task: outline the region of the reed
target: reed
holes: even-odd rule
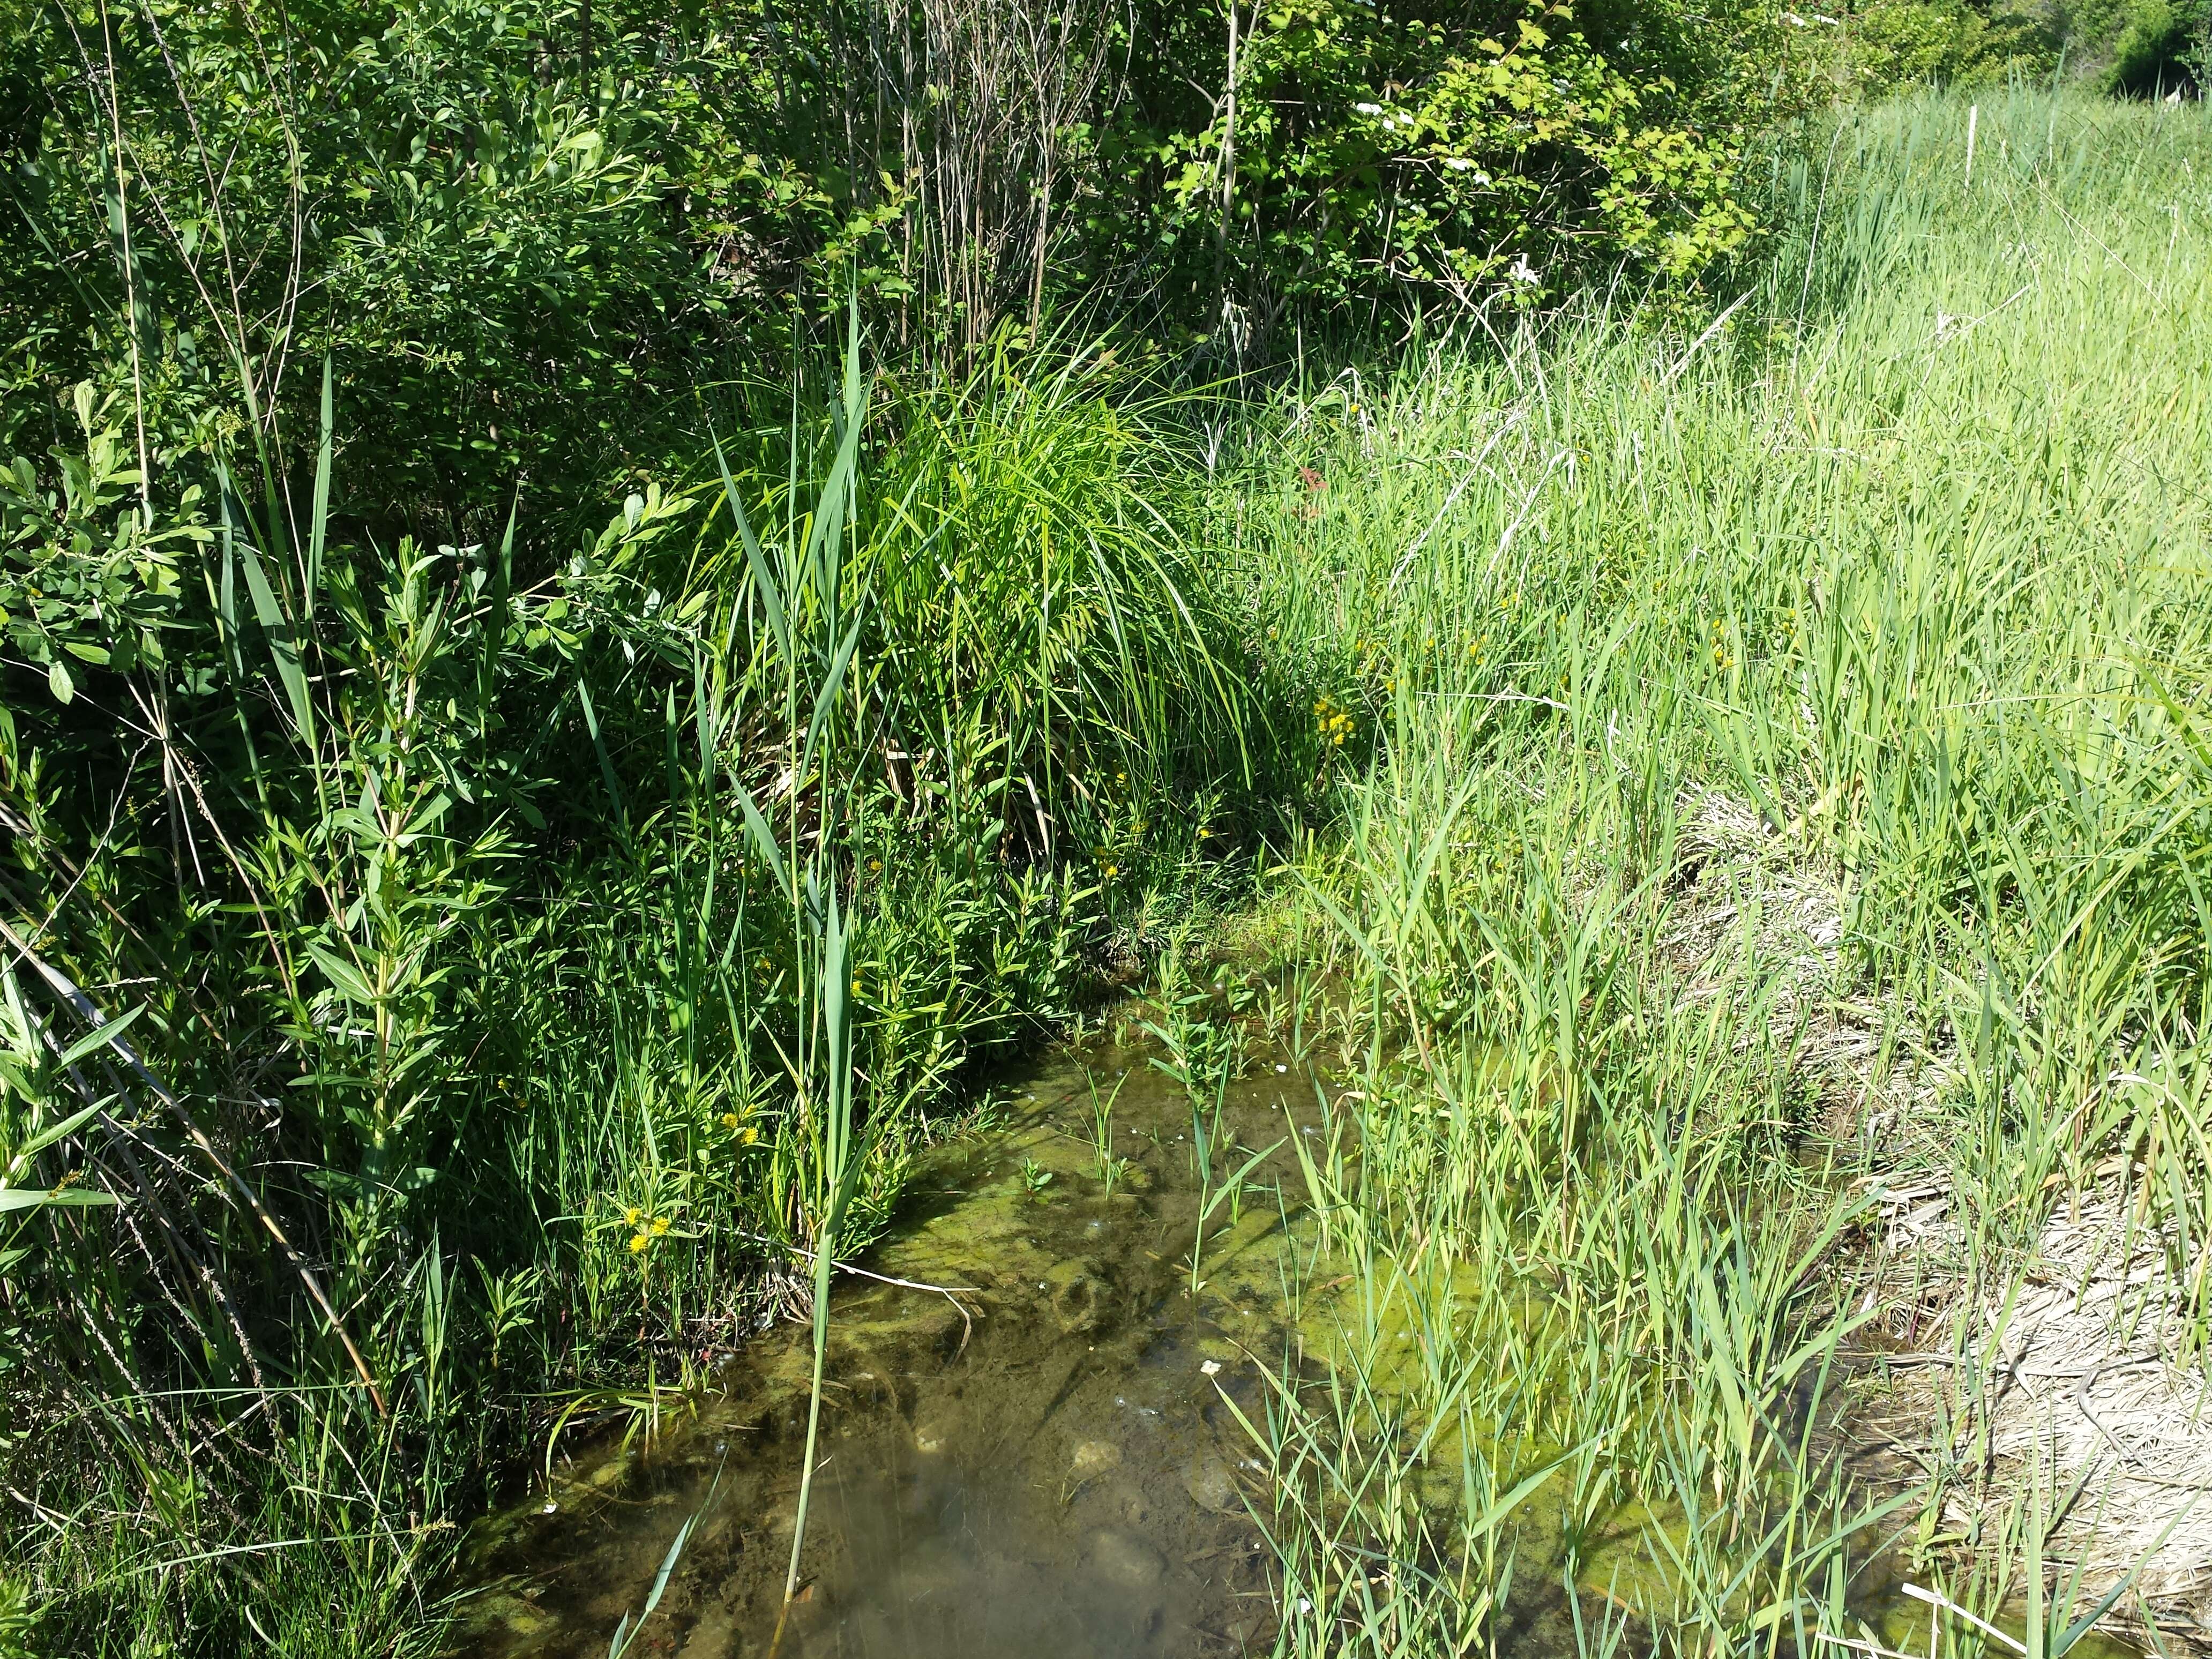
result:
[[[1907,1567],[2046,1652],[2070,1644],[2136,1587],[2142,1539],[2083,1546],[2068,1577],[2037,1551],[2063,1498],[2031,1462],[1970,1478],[2011,1299],[2069,1206],[2118,1194],[2160,1261],[2161,1352],[2187,1364],[2204,1345],[2202,835],[2211,805],[2195,696],[2212,664],[2204,599],[2212,227],[2195,185],[2212,152],[2204,115],[2019,93],[1855,111],[1771,165],[1777,235],[1721,323],[1674,326],[1603,296],[1481,351],[1436,343],[1386,376],[1347,371],[1284,397],[1232,489],[1267,624],[1307,681],[1304,753],[1339,828],[1284,861],[1275,960],[1333,975],[1337,1107],[1358,1129],[1357,1172],[1304,1166],[1326,1267],[1353,1283],[1279,1371],[1272,1415],[1253,1429],[1273,1469],[1287,1652],[1459,1652],[1497,1629],[1509,1600],[1568,1595],[1586,1646],[1621,1641],[1615,1615],[1686,1651],[1803,1650],[1879,1616],[1849,1588],[1901,1533]],[[1977,1356],[1948,1430],[1926,1420],[1940,1475],[1854,1489],[1837,1462],[1881,1346],[1929,1340],[1923,1320]],[[1916,1246],[1878,1196],[1918,1182],[1940,1196],[1945,1226],[1899,1282]],[[2010,1480],[2042,1508],[1963,1548]],[[1918,1646],[1990,1640],[1955,1618]]]

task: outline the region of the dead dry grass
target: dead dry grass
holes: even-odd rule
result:
[[[2162,1240],[2118,1190],[2057,1207],[2025,1263],[1966,1261],[1962,1229],[1935,1209],[1943,1194],[1893,1208],[1886,1223],[1884,1252],[1894,1257],[1932,1252],[1951,1260],[1955,1283],[1947,1318],[1930,1323],[1918,1356],[1950,1361],[1902,1370],[1886,1406],[1892,1428],[1919,1428],[1903,1438],[1926,1467],[1945,1473],[1944,1516],[1951,1531],[2002,1547],[2033,1509],[2024,1497],[2040,1482],[2047,1528],[2044,1550],[2056,1576],[2078,1575],[2077,1601],[2094,1603],[2116,1585],[2129,1584],[2112,1621],[2124,1634],[2149,1626],[2166,1641],[2212,1652],[2212,1376],[2186,1350],[2188,1322]]]
[[[1694,997],[1743,989],[1740,965],[1755,963],[1771,1019],[1796,1033],[1797,1063],[1819,1091],[1831,1133],[1875,1145],[1893,1140],[1939,1095],[1943,1067],[1927,1045],[1896,1030],[1874,1000],[1852,983],[1844,953],[1846,896],[1841,872],[1808,848],[1802,838],[1776,829],[1752,805],[1719,791],[1705,791],[1682,799],[1673,903],[1662,944]]]
[[[2115,1585],[2133,1580],[2106,1623],[2117,1635],[2212,1654],[2212,1376],[2187,1347],[2188,1321],[2163,1239],[2118,1188],[2057,1205],[2025,1259],[1994,1260],[1963,1223],[1952,1195],[1941,1107],[1949,1066],[1940,1046],[1894,1030],[1845,963],[1845,895],[1841,878],[1747,805],[1715,791],[1686,800],[1667,949],[1691,995],[1723,994],[1745,959],[1759,963],[1775,1016],[1798,1031],[1800,1063],[1816,1083],[1832,1131],[1858,1141],[1875,1171],[1860,1180],[1873,1205],[1867,1291],[1884,1354],[1858,1425],[1894,1475],[1940,1481],[1945,1530],[1987,1548],[2016,1547],[2035,1481],[2045,1492],[2045,1557],[2054,1583],[2073,1577],[2076,1605],[2093,1605]],[[2044,1194],[2021,1193],[2021,1206],[2047,1203]]]

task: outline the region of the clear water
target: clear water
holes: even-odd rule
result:
[[[1227,1659],[1273,1643],[1272,1556],[1249,1504],[1268,1507],[1249,1433],[1237,1419],[1264,1419],[1267,1384],[1261,1369],[1297,1365],[1300,1179],[1288,1136],[1320,1132],[1315,1083],[1271,1055],[1222,1099],[1210,1188],[1194,1154],[1193,1104],[1142,1053],[1103,1049],[1060,1056],[1015,1091],[1002,1127],[938,1150],[924,1163],[891,1235],[860,1264],[873,1273],[954,1290],[951,1294],[842,1277],[834,1297],[823,1426],[802,1574],[778,1653],[793,1659]],[[642,1452],[605,1444],[475,1532],[458,1652],[499,1659],[605,1659],[616,1629],[643,1606],[672,1541],[692,1526],[653,1616],[628,1654],[736,1659],[769,1654],[781,1607],[805,1431],[811,1336],[802,1326],[768,1333],[719,1376],[719,1392]],[[1521,1577],[1494,1635],[1498,1650],[1528,1657],[1578,1650],[1575,1606],[1543,1579]],[[1867,1564],[1853,1610],[1893,1644],[1925,1632],[1926,1609],[1901,1595],[1890,1563]],[[1190,1261],[1204,1190],[1213,1190],[1253,1150],[1275,1148],[1209,1218],[1194,1294]],[[1099,1170],[1091,1083],[1118,1089],[1111,1123],[1113,1157],[1127,1161],[1109,1191]],[[2084,1659],[2130,1659],[2130,1649],[2094,1635],[2075,1650]],[[1586,1590],[1585,1637],[1605,1616],[1602,1597]]]
[[[862,1264],[890,1277],[960,1288],[953,1297],[844,1277],[835,1295],[822,1437],[802,1570],[808,1589],[792,1612],[781,1653],[855,1659],[1096,1659],[1263,1652],[1273,1637],[1267,1553],[1244,1499],[1260,1497],[1250,1439],[1229,1406],[1261,1411],[1260,1360],[1279,1367],[1286,1328],[1280,1273],[1291,1233],[1275,1183],[1297,1181],[1293,1154],[1280,1146],[1212,1216],[1195,1297],[1189,1262],[1200,1203],[1190,1097],[1181,1085],[1128,1053],[1062,1057],[1017,1091],[1006,1127],[935,1152],[922,1169],[893,1236]],[[678,1528],[698,1516],[656,1613],[631,1653],[729,1656],[767,1653],[781,1604],[804,1443],[811,1338],[796,1326],[763,1335],[720,1379],[726,1392],[646,1453],[585,1456],[476,1535],[464,1652],[603,1657],[623,1616],[641,1606]],[[1257,1151],[1314,1127],[1312,1084],[1271,1060],[1226,1091],[1212,1164],[1217,1183]],[[1098,1170],[1091,1075],[1121,1085],[1112,1112],[1113,1156],[1128,1160],[1109,1194]]]

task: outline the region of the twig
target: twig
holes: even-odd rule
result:
[[[957,1298],[958,1294],[981,1294],[980,1287],[947,1286],[884,1274],[832,1258],[830,1265],[834,1270],[900,1288],[905,1288],[945,1296],[962,1315],[965,1325],[960,1349],[963,1352],[972,1333],[972,1315]],[[769,1249],[787,1249],[811,1263],[818,1259],[816,1253],[797,1244],[784,1244],[763,1236],[738,1231],[737,1237]]]

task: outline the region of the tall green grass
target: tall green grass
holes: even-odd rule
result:
[[[189,672],[161,747],[106,715],[106,691],[0,724],[12,830],[9,1066],[0,1139],[11,1191],[9,1297],[23,1323],[7,1346],[15,1569],[43,1639],[84,1653],[434,1644],[459,1522],[592,1426],[641,1433],[775,1313],[818,1300],[831,1265],[883,1227],[915,1150],[961,1120],[964,1076],[1077,1014],[1158,893],[1196,896],[1210,880],[1190,838],[1201,803],[1251,786],[1235,616],[1188,538],[1179,442],[1109,355],[1000,363],[958,388],[876,388],[855,330],[821,394],[805,388],[780,417],[730,425],[690,486],[641,488],[592,542],[550,571],[518,571],[514,550],[355,543],[329,513],[342,444],[327,425],[296,500],[274,461],[231,478],[187,543],[207,605],[181,609],[167,653]],[[120,788],[103,836],[70,780],[86,775]],[[129,1065],[110,1040],[138,1000]]]
[[[1830,1454],[1850,1355],[1896,1312],[1863,1278],[1862,1176],[1940,1172],[1991,1280],[2014,1271],[2051,1205],[2118,1170],[2166,1245],[2192,1352],[2212,1335],[2203,1028],[2212,744],[2204,728],[2212,135],[2203,112],[2018,94],[1982,106],[1970,185],[1963,107],[1936,100],[1854,113],[1772,152],[1769,243],[1698,320],[1614,295],[1241,404],[1166,395],[1099,349],[989,359],[958,386],[870,384],[854,340],[820,392],[725,414],[694,477],[639,491],[557,568],[517,571],[513,550],[356,542],[326,511],[343,447],[326,428],[295,489],[273,460],[179,507],[179,678],[119,719],[125,684],[0,723],[11,926],[5,1121],[9,1297],[5,1382],[13,1595],[47,1644],[81,1652],[403,1650],[433,1640],[456,1521],[588,1425],[647,1433],[708,1366],[886,1224],[913,1152],[959,1122],[966,1075],[1074,1016],[1109,975],[1165,946],[1162,1059],[1206,1100],[1247,1052],[1188,965],[1197,909],[1237,891],[1263,838],[1279,867],[1263,919],[1281,974],[1234,995],[1330,1077],[1331,1133],[1299,1146],[1313,1229],[1305,1334],[1252,1429],[1272,1468],[1286,1653],[1466,1651],[1570,1582],[1581,1644],[1769,1652],[1855,1630],[1854,1577],[1886,1531],[1905,1530],[1918,1570],[1988,1613],[2042,1571],[2043,1500],[2018,1504],[2001,1570],[1943,1553],[1944,1468],[1896,1500],[1850,1489]]]
[[[1435,346],[1385,377],[1350,372],[1285,398],[1222,510],[1250,526],[1253,583],[1312,696],[1310,750],[1344,825],[1286,866],[1285,951],[1348,988],[1322,1045],[1352,1076],[1358,1166],[1314,1190],[1358,1291],[1322,1384],[1285,1373],[1271,1423],[1290,1651],[1464,1651],[1533,1577],[1603,1589],[1670,1646],[1747,1652],[1855,1632],[1847,1587],[1887,1531],[1934,1539],[1947,1468],[1882,1523],[1823,1452],[1844,1384],[1838,1358],[1893,1313],[1857,1279],[1858,1176],[1920,1168],[1951,1186],[1985,1285],[2017,1270],[2051,1206],[2114,1166],[2167,1243],[2194,1352],[2208,1336],[2203,1024],[2212,794],[2202,701],[2212,657],[2206,538],[2212,502],[2212,129],[2199,107],[2144,109],[2016,92],[1982,105],[1971,185],[1965,102],[1928,100],[1850,113],[1771,167],[1777,235],[1717,325],[1678,327],[1601,300],[1485,349]],[[1996,1583],[1931,1548],[1913,1570],[1959,1579],[1996,1617]]]

